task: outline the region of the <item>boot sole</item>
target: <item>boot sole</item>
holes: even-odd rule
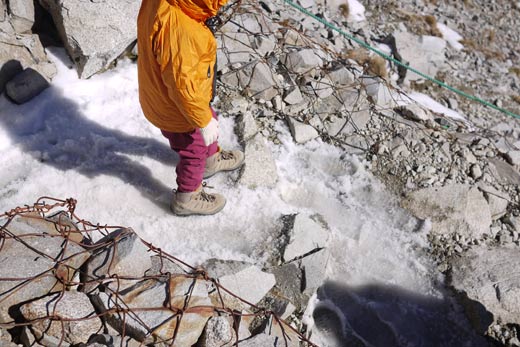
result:
[[[173,214],[180,217],[197,216],[210,216],[215,214],[221,211],[226,205],[227,201],[221,206],[221,207],[214,211],[212,211],[207,213],[201,212],[181,211],[177,211],[172,207],[170,208]]]

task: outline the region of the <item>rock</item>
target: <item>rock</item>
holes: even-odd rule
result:
[[[271,152],[264,138],[261,134],[257,134],[252,138],[245,142],[245,165],[242,167],[239,180],[240,183],[252,189],[259,187],[264,187],[273,188],[278,180],[278,175],[275,162]]]
[[[100,292],[93,297],[94,302],[98,309],[107,313],[106,317],[109,324],[122,334],[124,329],[125,333],[145,344],[150,344],[160,341],[171,341],[177,328],[177,334],[175,340],[175,346],[186,347],[191,346],[196,343],[202,333],[207,321],[213,314],[213,309],[208,294],[208,289],[212,284],[202,280],[180,276],[170,278],[170,282],[164,282],[151,279],[142,281],[119,295]],[[178,310],[185,310],[178,324]],[[198,306],[208,307],[189,311],[191,308]],[[133,314],[125,314],[123,310],[130,310]]]
[[[237,30],[235,24],[229,22],[221,28],[222,35],[218,35],[221,39],[217,41],[220,43],[220,48],[218,52],[218,60],[222,67],[230,64],[241,63],[246,63],[252,61],[257,54],[255,50],[254,50],[250,41],[250,36],[248,33],[240,32],[232,32]]]
[[[24,243],[18,241],[12,238],[5,238],[0,255],[0,264],[10,264],[10,266],[0,266],[0,278],[11,278],[20,280],[6,281],[0,281],[0,323],[8,323],[14,321],[8,313],[11,306],[56,292],[62,291],[63,287],[58,277],[66,282],[71,281],[75,274],[75,270],[79,268],[87,259],[89,255],[83,248],[72,242],[67,242],[60,236],[50,236],[45,234],[37,227],[27,220],[33,218],[24,218],[21,214],[13,218],[6,229],[15,236],[23,239]],[[53,259],[67,259],[59,264]],[[5,219],[0,224],[4,225]],[[55,223],[51,223],[53,228]]]
[[[285,91],[284,100],[287,104],[292,105],[298,104],[304,101],[303,96],[298,86],[294,86]]]
[[[24,317],[29,321],[33,321],[32,328],[38,331],[40,335],[48,335],[60,339],[63,337],[65,342],[73,344],[86,343],[91,335],[100,331],[102,327],[101,320],[96,317],[96,313],[87,296],[83,293],[72,291],[66,291],[62,293],[58,293],[23,305],[20,309]],[[53,320],[44,319],[53,315]],[[62,322],[56,319],[62,319]]]
[[[82,274],[82,282],[85,283],[83,291],[90,294],[99,284],[102,279],[111,277],[115,278],[107,284],[113,290],[117,290],[121,291],[137,282],[152,266],[152,262],[148,253],[149,249],[144,245],[135,232],[131,229],[118,229],[107,236],[101,239],[95,244],[100,246],[94,253],[86,264]],[[133,277],[137,278],[136,280],[126,279],[117,279],[117,277]]]
[[[232,318],[227,316],[211,317],[207,323],[205,328],[197,347],[229,347],[233,346],[236,341],[235,337],[235,333],[233,329],[232,322]]]
[[[145,273],[146,276],[159,276],[164,275],[169,273],[173,275],[184,274],[191,272],[191,269],[184,265],[176,262],[168,258],[157,255],[150,256],[151,263],[151,267]]]
[[[46,7],[51,14],[62,39],[70,56],[76,64],[79,76],[83,78],[87,78],[100,71],[105,69],[129,47],[136,39],[136,30],[137,16],[141,2],[137,0],[116,0],[94,1],[70,0],[41,0],[42,4]]]
[[[271,316],[268,320],[265,328],[262,334],[265,334],[271,337],[275,337],[277,340],[279,345],[285,347],[300,347],[300,343],[301,339],[294,331],[287,326],[281,324],[275,319]]]
[[[5,91],[7,96],[13,101],[18,104],[22,104],[29,101],[33,98],[38,95],[44,90],[49,87],[49,82],[37,71],[31,68],[27,68],[22,72],[18,74],[6,84]]]
[[[11,341],[12,339],[10,334],[5,330],[0,328],[0,346],[5,347],[17,347],[19,346]],[[0,3],[0,8],[1,6],[1,1]],[[0,10],[1,12],[1,7]]]
[[[86,346],[87,347],[104,347],[102,346],[115,347],[121,346],[128,347],[141,347],[143,344],[127,336],[123,338],[118,335],[101,334],[97,334],[91,336]]]
[[[472,323],[478,331],[485,332],[492,321],[500,320],[504,323],[515,324],[520,324],[520,278],[517,270],[520,265],[520,254],[517,248],[497,247],[490,248],[483,246],[471,248],[463,257],[455,258],[452,264],[451,286],[460,294],[461,301]]]
[[[341,65],[333,69],[326,72],[325,74],[333,83],[335,87],[350,86],[354,84],[356,80],[354,75],[352,72],[342,65]]]
[[[399,106],[393,109],[395,111],[405,118],[415,121],[421,121],[425,122],[429,120],[434,120],[430,113],[421,107],[416,104],[409,104],[407,105]]]
[[[276,46],[276,42],[274,41],[269,37],[262,36],[258,35],[259,36],[255,35],[253,43],[253,48],[260,56],[264,57],[271,53],[275,50]]]
[[[285,299],[277,310],[272,310],[283,319],[286,319],[295,309],[299,311],[303,312],[308,301],[308,297],[303,296],[301,290],[303,288],[304,276],[301,269],[294,263],[288,263],[272,269],[270,270],[276,278],[276,284],[273,290],[277,294],[273,296],[281,299]]]
[[[9,1],[9,11],[11,15],[11,22],[14,28],[17,33],[30,33],[32,27],[33,27],[35,20],[35,1],[31,0],[16,0],[14,1]]]
[[[506,184],[511,184],[520,185],[520,174],[509,164],[501,160],[494,158],[489,158],[488,160],[490,165],[489,166],[491,173],[497,180]]]
[[[271,336],[264,333],[253,336],[249,339],[240,342],[240,347],[278,347],[285,346],[283,340],[281,340],[275,336]]]
[[[476,180],[480,178],[483,174],[481,169],[479,165],[475,164],[473,164],[470,169],[470,174],[472,178]]]
[[[435,187],[427,188],[410,193],[402,202],[403,207],[407,209],[417,217],[423,220],[429,218],[432,222],[432,231],[438,234],[446,234],[457,233],[463,235],[467,238],[479,238],[485,233],[489,232],[489,228],[491,224],[491,213],[488,204],[479,190],[466,185],[449,185],[439,188]]]
[[[479,188],[484,194],[484,196],[488,202],[492,218],[494,220],[500,219],[502,217],[506,214],[508,205],[509,203],[509,199],[508,195],[500,192],[496,189],[489,185],[479,184]]]
[[[0,0],[0,22],[4,22],[6,18],[7,7],[6,4],[6,0]]]
[[[291,133],[296,143],[302,144],[309,141],[319,137],[318,131],[313,127],[307,124],[300,122],[289,116],[286,117],[286,118],[290,128]]]
[[[255,266],[251,266],[234,274],[224,276],[219,278],[220,285],[249,303],[256,304],[267,294],[276,283],[274,274],[264,272]],[[236,306],[231,301],[231,295],[225,295],[224,301],[231,306]]]
[[[318,215],[312,215],[296,214],[294,218],[293,226],[290,232],[290,239],[288,244],[285,249],[283,256],[284,261],[287,262],[299,257],[303,256],[312,251],[325,247],[329,238],[329,231],[328,229],[321,220],[322,217]]]
[[[256,121],[249,110],[238,117],[237,128],[237,132],[241,140],[246,143],[250,140],[256,135],[258,134],[259,130]]]
[[[307,83],[308,87],[310,90],[310,94],[322,99],[331,96],[335,91],[333,87],[333,83],[329,78],[325,76],[318,80],[312,79]]]
[[[55,76],[57,71],[55,66],[48,59],[41,43],[37,35],[24,35],[20,34],[12,35],[0,31],[0,94],[4,89],[6,84],[19,73],[28,68],[32,68],[42,74],[47,80],[51,80]]]
[[[20,341],[23,346],[40,347],[70,347],[71,345],[63,341],[60,344],[60,339],[55,339],[57,338],[44,334],[45,335],[34,336],[39,334],[35,331],[34,335],[29,327],[24,327],[20,334]]]
[[[253,70],[250,81],[244,87],[248,89],[252,96],[257,99],[271,99],[278,94],[276,88],[276,83],[273,77],[273,73],[270,68],[266,63],[258,62]]]
[[[513,151],[508,151],[505,156],[505,158],[511,165],[519,167],[520,165],[520,152],[519,150],[515,150]]]
[[[323,65],[323,61],[312,49],[304,48],[306,49],[297,50],[290,52],[285,58],[284,62],[288,70],[293,73],[302,74],[306,73],[314,69],[319,68]]]
[[[394,108],[396,104],[395,98],[392,94],[388,86],[384,81],[377,77],[363,76],[361,80],[366,92],[372,103],[381,108]]]
[[[227,260],[213,259],[206,260],[201,266],[206,272],[210,278],[218,279],[220,277],[232,275],[241,271],[251,266],[253,264],[249,263],[240,261]]]
[[[326,270],[328,266],[330,255],[328,248],[324,248],[316,252],[308,255],[298,260],[299,267],[302,269],[304,281],[303,280],[302,286],[303,294],[310,298],[323,283],[326,278]]]
[[[396,48],[401,57],[414,68],[421,72],[430,76],[435,76],[440,69],[444,68],[445,64],[445,56],[446,42],[441,38],[433,36],[417,36],[407,32],[402,31],[398,31],[394,33]],[[420,80],[422,77],[410,71],[407,71],[405,80],[406,82]]]
[[[198,341],[208,320],[214,313],[208,293],[211,283],[201,280],[182,277],[175,277],[170,280],[169,287],[170,307],[183,311],[180,321],[175,317],[154,329],[153,334],[161,341],[173,340],[175,346],[184,347],[190,347]]]

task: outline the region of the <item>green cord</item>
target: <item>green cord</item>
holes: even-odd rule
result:
[[[464,92],[445,83],[423,73],[382,52],[359,39],[347,33],[323,19],[311,13],[302,7],[289,0],[283,0],[288,4],[306,15],[311,17],[316,20],[339,33],[345,37],[374,52],[385,59],[394,63],[395,64],[405,68],[430,81],[442,87],[460,95],[470,100],[478,102],[486,106],[501,112],[516,119],[520,119],[520,116],[512,112],[499,107],[482,99]]]

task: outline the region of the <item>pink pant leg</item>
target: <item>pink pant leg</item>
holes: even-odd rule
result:
[[[171,148],[177,152],[180,158],[179,163],[176,168],[178,191],[183,192],[191,192],[196,190],[202,183],[206,160],[210,156],[214,154],[218,151],[218,143],[216,142],[208,146],[205,145],[202,135],[199,129],[186,133],[174,133],[161,130],[162,134],[169,140]],[[217,118],[216,114],[212,108],[213,117]]]

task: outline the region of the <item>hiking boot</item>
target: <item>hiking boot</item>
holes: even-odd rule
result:
[[[210,157],[206,159],[206,162],[204,174],[204,179],[208,178],[212,176],[216,173],[223,171],[231,171],[236,169],[243,165],[245,157],[243,152],[238,150],[229,151],[221,150]]]
[[[171,204],[171,209],[173,213],[180,216],[197,215],[211,215],[215,214],[223,209],[226,203],[226,199],[220,194],[210,194],[204,191],[202,186],[193,192],[175,192]]]

